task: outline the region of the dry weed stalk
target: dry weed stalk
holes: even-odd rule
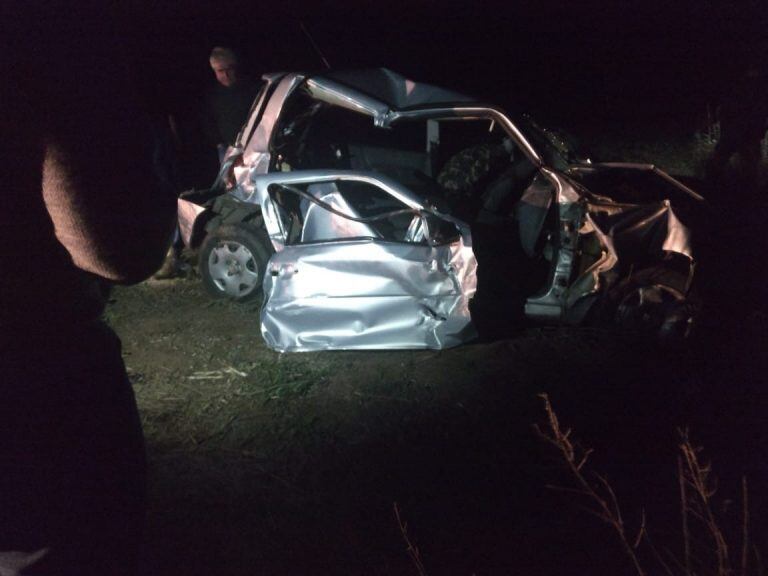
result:
[[[687,504],[688,499],[686,487],[686,483],[684,479],[682,459],[679,455],[677,460],[678,474],[678,480],[680,493],[682,533],[683,544],[684,564],[685,575],[691,575],[691,564],[690,535],[688,523]]]
[[[730,563],[728,542],[713,509],[713,498],[717,489],[716,483],[711,474],[711,465],[700,460],[701,448],[693,446],[686,430],[679,430],[680,438],[678,465],[678,477],[680,493],[683,549],[682,563],[670,553],[670,559],[684,576],[693,576],[710,573],[719,576],[731,576],[733,572]],[[631,561],[638,576],[644,576],[646,572],[639,560],[637,550],[644,541],[664,571],[671,576],[673,572],[654,546],[647,531],[644,512],[636,537],[630,542],[615,492],[605,478],[596,473],[584,469],[592,450],[580,448],[571,438],[571,429],[563,430],[546,394],[541,394],[547,418],[546,432],[536,425],[538,434],[558,449],[578,487],[577,489],[557,488],[586,496],[592,507],[587,509],[614,529],[625,553]],[[748,492],[746,478],[742,478],[741,566],[740,576],[748,576],[748,558],[750,553]],[[704,548],[692,537],[690,520],[697,520],[712,541],[712,548]],[[718,565],[709,570],[696,555],[697,551],[713,554]],[[765,575],[759,550],[752,546],[755,562],[754,574]],[[692,566],[695,560],[701,568],[697,570]]]
[[[687,430],[679,430],[681,440],[678,470],[681,493],[686,559],[686,575],[692,574],[689,561],[690,549],[688,542],[690,538],[687,525],[688,515],[700,522],[713,542],[714,553],[717,560],[717,576],[727,576],[733,573],[729,557],[729,546],[726,538],[713,511],[712,499],[717,490],[716,482],[711,478],[711,465],[702,463],[699,458],[702,448],[693,446],[690,441]],[[748,575],[750,546],[749,525],[749,509],[748,486],[746,477],[742,477],[741,487],[742,493],[742,502],[740,576]],[[757,566],[756,574],[764,574],[762,567]],[[759,560],[759,552],[755,549],[755,558]]]
[[[731,573],[727,542],[712,510],[712,498],[717,490],[716,481],[710,477],[711,471],[711,463],[701,463],[698,456],[702,449],[693,446],[690,441],[686,430],[679,430],[681,441],[679,447],[683,463],[680,468],[682,472],[682,484],[686,489],[681,496],[684,517],[689,515],[700,521],[704,526],[712,539],[717,560],[717,576],[724,576]]]
[[[570,440],[571,429],[563,430],[560,426],[558,418],[552,407],[547,394],[541,394],[548,419],[548,429],[544,432],[537,424],[535,427],[538,434],[557,448],[563,457],[568,468],[579,487],[575,492],[585,495],[593,506],[587,510],[612,527],[617,534],[621,545],[633,565],[638,576],[645,576],[646,572],[641,565],[636,552],[645,532],[645,517],[644,512],[636,537],[630,542],[617,498],[610,484],[604,477],[594,473],[588,475],[595,479],[590,479],[584,469],[592,450],[580,448]]]
[[[742,544],[741,567],[741,576],[746,576],[748,567],[749,541],[749,509],[747,480],[745,476],[742,479]]]
[[[402,520],[398,504],[395,502],[393,506],[395,517],[399,527],[402,536],[407,546],[407,551],[416,569],[419,576],[426,576],[426,571],[422,562],[419,550],[411,541],[407,529],[407,523]]]

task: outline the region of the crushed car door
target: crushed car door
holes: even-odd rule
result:
[[[468,226],[391,195],[395,182],[386,187],[370,174],[363,180],[349,174],[332,178],[325,174],[314,182],[305,178],[300,186],[273,181],[268,192],[293,230],[287,233],[285,247],[271,258],[264,284],[265,301],[262,310],[262,335],[269,346],[280,351],[302,351],[334,349],[443,348],[459,344],[476,337],[467,306],[476,288],[476,268]]]

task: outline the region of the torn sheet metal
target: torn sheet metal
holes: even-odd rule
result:
[[[674,178],[653,165],[622,163],[602,163],[589,166],[574,166],[568,174],[589,189],[585,196],[591,221],[603,237],[611,237],[617,257],[630,261],[638,256],[647,257],[659,256],[664,252],[675,252],[693,259],[690,231],[673,207],[671,201],[675,202],[675,209],[685,212],[703,201],[702,197]]]
[[[264,282],[264,302],[261,313],[262,334],[268,346],[279,351],[307,351],[333,349],[437,349],[455,346],[477,337],[469,312],[469,302],[475,293],[477,263],[473,252],[469,225],[425,206],[418,197],[385,176],[343,171],[307,171],[302,173],[262,175],[254,178],[254,191],[261,203],[266,226],[272,238],[281,240],[281,249],[270,258]],[[391,212],[402,225],[384,235],[378,228],[380,215],[366,219],[345,201],[338,187],[345,182],[371,185],[392,198],[393,206],[403,208]],[[287,216],[270,195],[270,187],[295,187],[308,185],[299,205],[303,231],[296,244],[289,242],[285,232]],[[454,231],[454,237],[441,241],[442,227]]]
[[[476,191],[483,201],[480,222],[502,233],[501,250],[514,238],[513,259],[520,253],[521,277],[546,278],[541,285],[519,282],[526,316],[536,321],[580,323],[592,305],[639,268],[665,265],[671,252],[685,256],[694,268],[688,223],[702,197],[653,165],[622,163],[585,163],[563,139],[525,117],[518,117],[450,90],[415,82],[386,69],[342,72],[329,70],[316,75],[292,73],[265,76],[265,85],[235,146],[228,150],[216,188],[234,202],[254,209],[222,212],[222,203],[200,194],[185,199],[205,206],[208,215],[188,205],[179,211],[185,242],[200,242],[220,224],[238,224],[263,237],[262,221],[274,254],[268,265],[264,287],[263,334],[269,345],[279,350],[314,350],[336,348],[440,348],[466,341],[474,335],[467,306],[476,286],[472,240],[467,225],[437,210],[445,197],[432,180],[438,172],[440,124],[457,120],[491,122],[519,149],[506,182],[494,176],[485,190]],[[425,150],[414,150],[409,135],[400,147],[390,138],[403,123],[426,123]],[[338,112],[367,128],[358,134],[352,128],[337,130],[334,121]],[[377,140],[357,115],[334,109],[341,108],[371,117],[383,136]],[[335,154],[307,154],[309,147],[329,145]],[[376,211],[396,206],[386,222],[376,221]],[[379,188],[369,199],[365,187]]]
[[[661,262],[665,253],[676,253],[686,256],[692,263],[690,231],[677,218],[668,200],[657,204],[635,206],[588,202],[583,225],[579,233],[582,238],[594,232],[602,249],[600,256],[570,285],[564,308],[569,312],[571,322],[578,322],[582,319],[577,313],[587,311],[576,306],[577,302],[598,292],[605,293],[613,284],[625,276],[618,270],[639,262]],[[689,272],[694,272],[691,265]]]
[[[269,96],[265,103],[261,104],[260,108],[254,110],[254,115],[258,116],[258,124],[250,130],[243,130],[243,141],[238,143],[243,150],[245,166],[252,166],[257,163],[264,162],[260,159],[265,155],[270,156],[269,143],[280,117],[286,100],[301,83],[304,79],[304,75],[296,74],[289,74],[284,76],[274,77],[263,77],[266,82],[275,84],[274,92],[268,92]]]
[[[391,70],[383,68],[342,71],[327,71],[313,78],[318,83],[338,83],[339,87],[338,93],[349,93],[354,94],[358,92],[369,95],[385,104],[387,108],[401,109],[419,106],[461,102],[474,102],[476,99],[451,90],[421,82],[411,80]]]
[[[268,346],[279,351],[309,351],[333,349],[438,349],[455,346],[476,338],[476,332],[471,322],[468,304],[476,289],[476,262],[472,249],[461,240],[453,244],[437,247],[379,242],[369,239],[326,245],[288,246],[272,257],[264,285],[265,301],[261,314],[262,335]]]
[[[269,189],[273,184],[292,185],[309,185],[319,199],[325,197],[325,191],[331,191],[326,185],[340,179],[346,179],[378,187],[395,200],[416,213],[427,209],[422,199],[395,180],[384,175],[365,172],[330,170],[306,170],[286,173],[256,174],[251,175],[250,193],[244,188],[235,189],[232,193],[238,200],[260,205],[265,227],[275,251],[280,252],[287,243],[287,217],[282,208],[270,198]],[[442,213],[439,218],[452,222],[457,226],[466,228],[469,237],[468,226],[462,222]],[[352,211],[348,206],[344,208],[353,217]],[[339,222],[337,226],[349,226]],[[412,237],[407,241],[416,241]],[[333,207],[333,201],[328,204]]]
[[[528,298],[524,308],[530,318],[576,324],[582,321],[597,296],[605,295],[614,285],[638,266],[652,266],[662,262],[668,253],[676,253],[686,257],[691,263],[689,274],[693,273],[693,252],[690,231],[679,217],[666,197],[677,194],[698,203],[700,197],[655,167],[635,164],[574,166],[567,172],[574,180],[553,171],[544,170],[554,185],[554,191],[542,185],[538,178],[525,192],[515,208],[522,247],[529,256],[534,253],[543,232],[543,224],[556,199],[557,230],[551,230],[543,250],[550,253],[550,279],[542,291]],[[581,183],[589,183],[589,190],[582,187]]]
[[[662,256],[664,252],[676,252],[691,257],[690,235],[687,229],[681,224],[667,200],[656,204],[635,206],[589,203],[588,208],[589,221],[608,247],[618,259],[624,259],[629,262]]]
[[[187,200],[183,198],[179,198],[177,202],[178,222],[181,238],[185,245],[190,245],[196,219],[201,214],[206,211],[206,207]]]

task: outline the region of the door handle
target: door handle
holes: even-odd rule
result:
[[[284,265],[278,268],[272,268],[270,271],[270,275],[274,277],[281,276],[286,276],[290,277],[298,272],[298,269],[292,265],[288,264],[289,265]]]

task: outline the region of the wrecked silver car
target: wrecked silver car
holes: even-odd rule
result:
[[[477,337],[477,328],[490,337],[523,320],[572,324],[606,322],[660,332],[685,331],[691,314],[687,301],[695,266],[689,230],[677,208],[702,201],[696,193],[654,166],[635,164],[597,164],[576,156],[564,141],[530,120],[455,92],[415,82],[384,69],[361,71],[269,75],[234,146],[227,151],[217,182],[209,191],[185,193],[179,201],[180,224],[185,244],[199,248],[201,276],[211,294],[244,301],[263,292],[262,333],[268,345],[279,351],[450,347]]]

